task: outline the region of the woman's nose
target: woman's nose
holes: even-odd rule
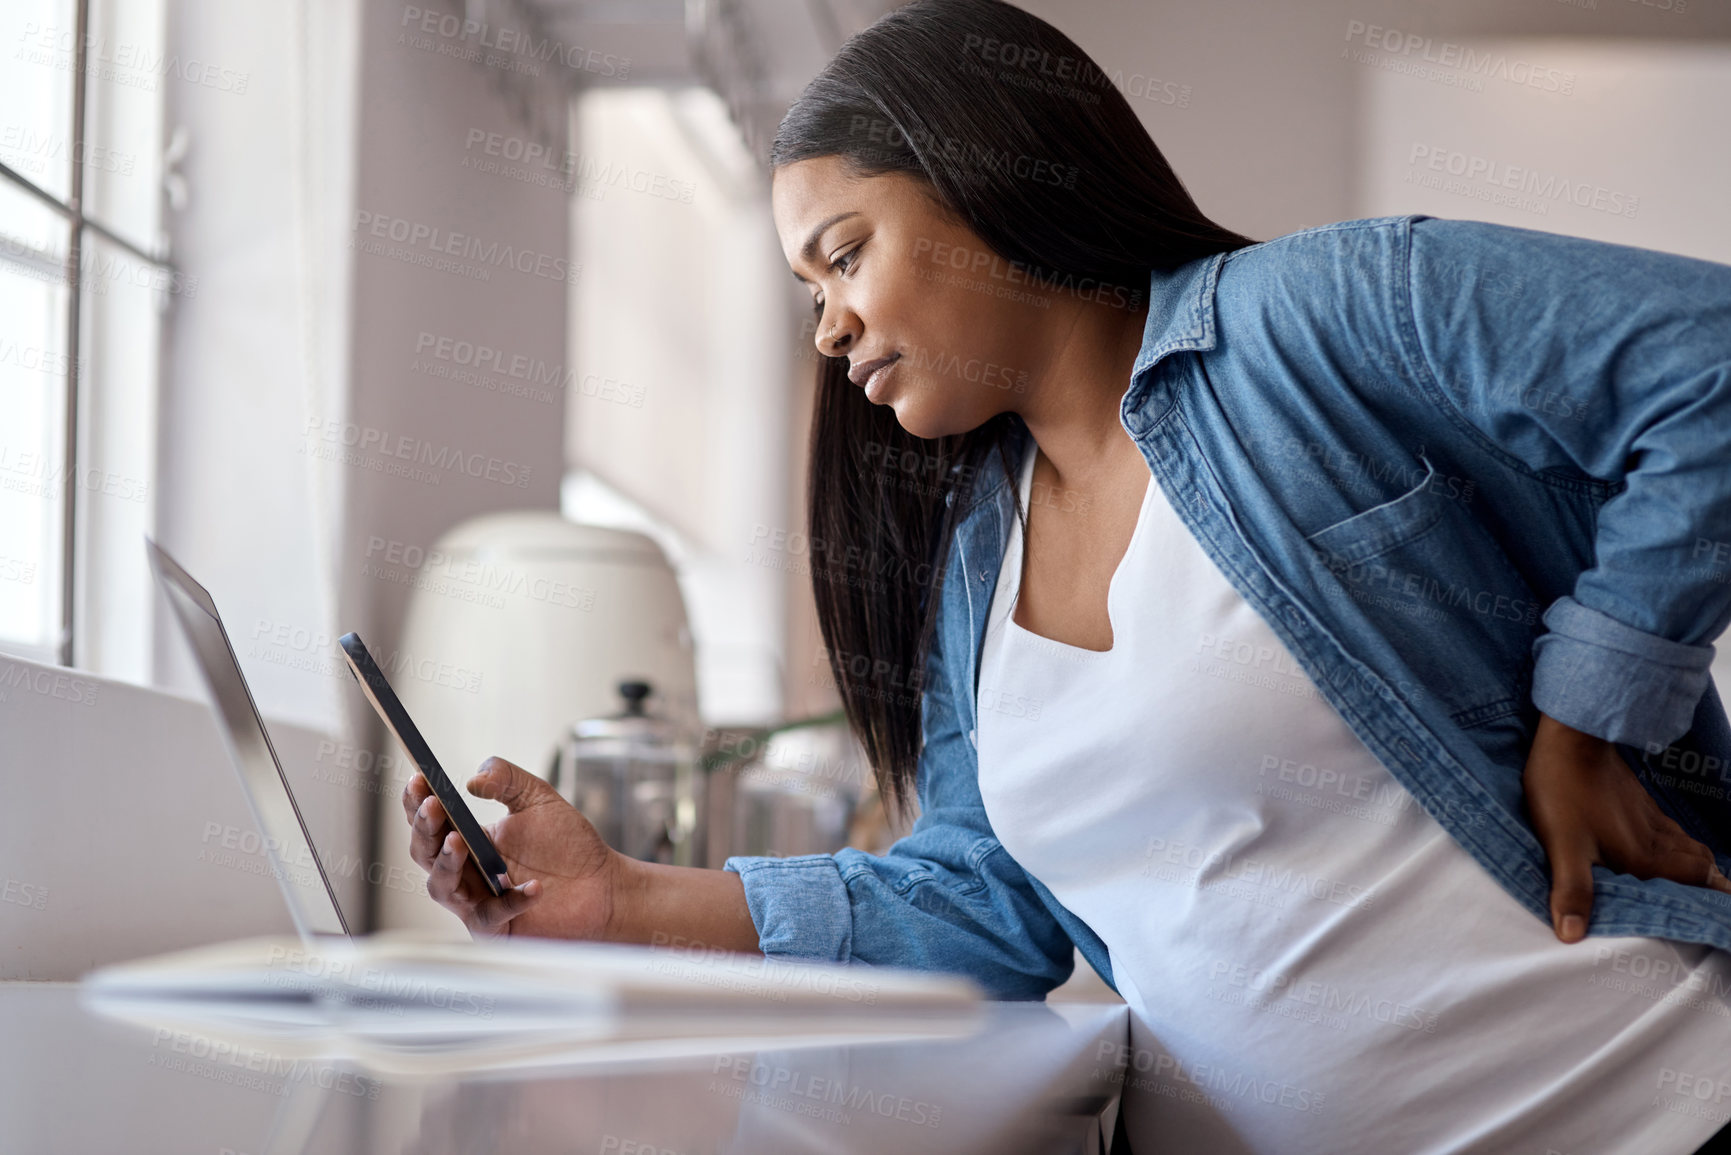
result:
[[[829,357],[839,357],[844,356],[853,343],[853,334],[850,326],[836,325],[819,335],[818,345],[820,352]]]

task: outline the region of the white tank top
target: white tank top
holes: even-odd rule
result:
[[[1151,476],[1136,528],[1108,590],[1113,648],[1091,652],[1032,633],[1011,619],[1022,563],[1020,528],[1012,527],[984,639],[976,736],[981,794],[993,829],[1009,853],[1106,942],[1115,979],[1132,1012],[1132,1048],[1124,1081],[1124,1119],[1136,1151],[1190,1154],[1492,1153],[1692,1153],[1731,1117],[1731,955],[1704,946],[1643,937],[1596,937],[1566,945],[1498,885],[1391,776],[1317,691],[1286,648],[1201,550]],[[1029,452],[1019,482],[1025,510],[1035,453]]]

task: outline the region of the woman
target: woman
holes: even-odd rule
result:
[[[722,873],[624,861],[539,779],[493,759],[470,787],[511,807],[495,838],[526,884],[490,900],[419,779],[404,797],[431,892],[475,931],[644,940],[672,933],[728,949],[965,971],[1001,998],[1037,998],[1068,975],[1078,947],[1133,1010],[1123,1118],[1135,1146],[1180,1151],[1695,1151],[1731,1115],[1730,731],[1706,670],[1731,605],[1717,544],[1731,539],[1731,269],[1700,261],[1509,228],[1417,216],[1346,222],[1257,244],[1204,218],[1119,94],[1079,48],[1044,22],[994,0],[917,0],[851,40],[786,115],[772,151],[774,218],[791,270],[812,294],[821,359],[809,494],[818,614],[850,719],[891,800],[920,807],[913,832],[886,853],[730,860]]]

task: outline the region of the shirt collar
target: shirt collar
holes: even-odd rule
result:
[[[1186,350],[1205,351],[1217,346],[1214,299],[1220,269],[1229,253],[1222,252],[1182,264],[1170,270],[1155,270],[1150,275],[1149,306],[1140,352],[1133,366],[1131,382],[1121,405],[1121,416],[1134,432],[1129,416],[1140,411],[1150,394],[1150,371],[1169,353]]]

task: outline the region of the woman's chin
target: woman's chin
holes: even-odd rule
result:
[[[933,415],[921,412],[918,407],[898,406],[895,401],[887,402],[895,413],[898,422],[905,431],[915,437],[931,440],[948,435],[948,431],[932,420]]]
[[[983,419],[976,420],[971,424],[958,420],[957,414],[937,412],[916,404],[909,405],[904,395],[885,402],[892,408],[901,427],[910,435],[924,439],[931,440],[958,435],[969,432],[983,424]]]

